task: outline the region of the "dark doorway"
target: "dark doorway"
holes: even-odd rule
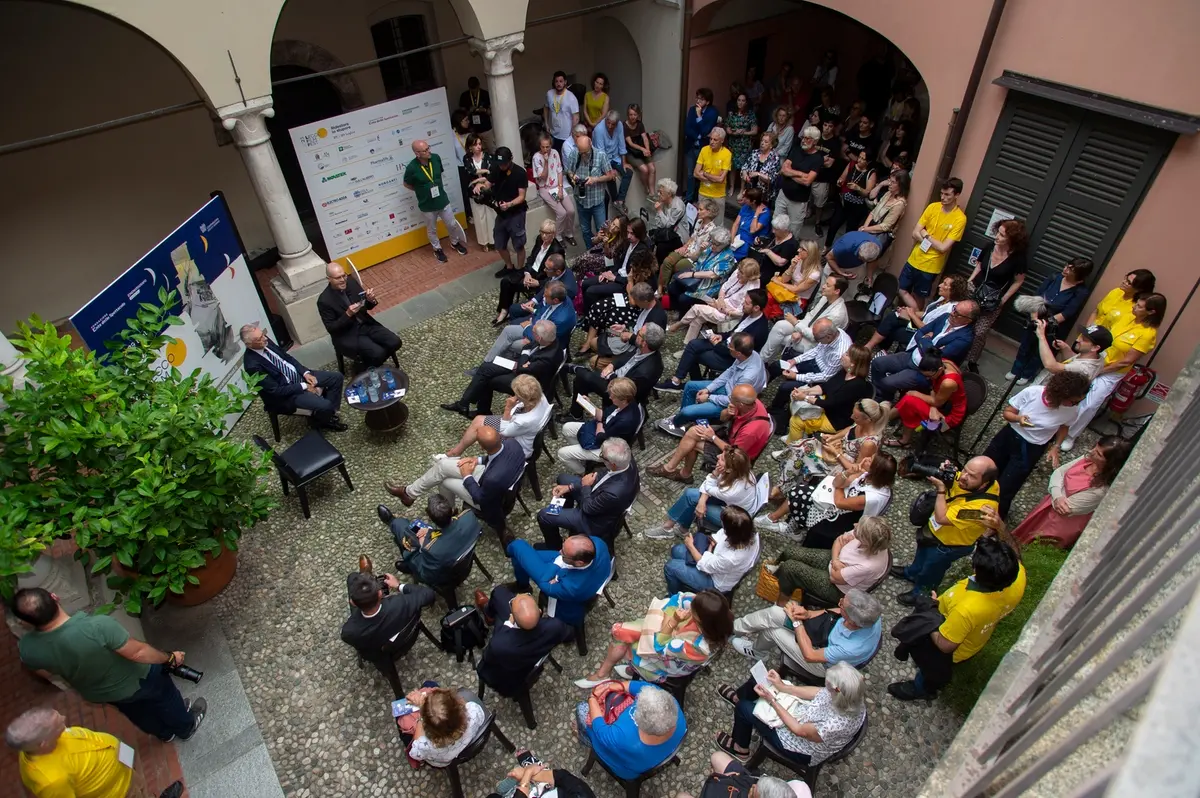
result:
[[[378,65],[388,99],[392,100],[435,88],[438,85],[430,52],[422,52],[382,62]],[[383,58],[427,46],[429,42],[426,30],[424,17],[419,15],[405,15],[388,19],[370,26],[377,58]]]
[[[266,120],[273,148],[309,240],[324,247],[313,206],[289,132],[291,128],[339,115],[344,111],[339,93],[331,82],[324,78],[311,78],[306,80],[274,85],[272,92],[275,116]],[[271,67],[271,78],[273,83],[295,77],[314,74],[314,70],[302,66],[284,65]]]
[[[769,82],[765,72],[766,54],[768,42],[768,37],[760,37],[750,41],[748,45],[746,69],[754,68],[758,79],[765,85]],[[744,76],[738,77],[739,83]]]

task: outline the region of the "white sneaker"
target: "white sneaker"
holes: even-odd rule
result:
[[[1016,374],[1010,371],[1005,374],[1004,378],[1010,381],[1016,377]]]
[[[1063,441],[1060,446],[1060,450],[1065,452],[1070,451],[1074,448],[1075,443],[1075,439],[1070,437],[1066,437]]]
[[[1016,380],[1016,386],[1023,386],[1029,384],[1031,380],[1028,378],[1021,378]]]
[[[762,531],[781,533],[787,530],[789,526],[787,520],[772,521],[767,513],[757,516],[754,520],[754,527]]]
[[[643,536],[650,539],[660,540],[665,539],[674,539],[676,536],[676,527],[673,526],[671,529],[664,529],[660,523],[647,529],[642,532]]]
[[[729,641],[732,648],[740,654],[749,659],[753,660],[764,659],[758,652],[754,650],[753,645],[749,639],[739,636],[734,636]]]

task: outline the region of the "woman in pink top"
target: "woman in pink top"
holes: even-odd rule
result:
[[[554,150],[552,138],[544,132],[539,139],[539,150],[533,156],[531,166],[534,180],[539,196],[554,213],[558,239],[572,246],[576,244],[573,234],[576,209],[571,189],[564,186],[562,162],[559,153]]]
[[[887,573],[892,532],[886,520],[876,515],[860,520],[851,531],[843,534],[836,539],[831,550],[807,548],[786,548],[776,559],[775,575],[779,583],[779,602],[786,603],[796,589],[803,589],[805,597],[813,596],[830,603],[837,603],[842,595],[852,589],[868,590]]]
[[[687,327],[684,343],[688,343],[699,335],[702,326],[708,324],[714,327],[723,323],[738,320],[744,315],[744,302],[747,292],[760,287],[760,267],[757,261],[752,258],[743,258],[722,286],[716,298],[709,297],[703,298],[701,302],[692,306],[681,319],[669,325],[667,332],[674,332]]]

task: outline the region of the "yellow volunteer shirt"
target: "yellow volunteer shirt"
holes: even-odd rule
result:
[[[993,482],[985,493],[996,498],[982,498],[966,500],[953,500],[958,496],[972,492],[961,488],[956,480],[947,490],[947,524],[939,524],[932,515],[929,524],[934,536],[947,546],[964,546],[973,545],[980,535],[988,529],[981,520],[967,519],[959,519],[959,514],[966,509],[979,510],[988,505],[998,509],[999,486],[997,482]]]
[[[1107,328],[1111,333],[1119,323],[1126,322],[1132,318],[1134,303],[1133,298],[1126,298],[1121,288],[1115,288],[1106,294],[1096,307],[1096,319],[1095,324]]]
[[[732,164],[732,153],[727,147],[723,147],[715,153],[711,147],[707,145],[700,150],[697,162],[703,172],[710,174],[714,174],[725,171],[725,179],[719,182],[700,181],[699,195],[704,197],[717,198],[725,197],[728,174]]]
[[[954,585],[939,596],[938,607],[945,619],[938,631],[944,638],[959,645],[953,652],[953,663],[962,662],[980,651],[990,638],[997,623],[1006,616],[1020,603],[1026,588],[1026,572],[1022,563],[1017,577],[1013,584],[1001,591],[985,592],[978,590],[970,579],[964,579]]]
[[[60,737],[54,751],[48,754],[19,753],[19,767],[24,785],[35,798],[125,798],[131,782],[132,771],[118,760],[119,741],[116,737],[82,728],[68,727]]]
[[[1139,324],[1131,314],[1109,329],[1113,336],[1113,344],[1106,350],[1105,361],[1106,365],[1114,363],[1121,359],[1132,349],[1145,354],[1153,350],[1157,339],[1157,328]],[[1120,373],[1127,373],[1132,365],[1122,368]]]
[[[948,213],[943,212],[941,202],[934,202],[925,209],[919,220],[919,226],[924,227],[931,239],[938,241],[952,240],[956,242],[962,240],[967,220],[965,213],[957,205]],[[919,271],[935,274],[941,273],[950,252],[941,253],[931,246],[926,253],[921,250],[922,243],[918,242],[912,249],[907,262]]]

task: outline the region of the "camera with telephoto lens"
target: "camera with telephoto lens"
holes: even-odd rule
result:
[[[172,665],[164,665],[165,671],[170,675],[198,684],[204,676],[203,671],[182,664]]]
[[[932,477],[936,478],[949,487],[953,483],[957,475],[957,470],[951,462],[945,461],[935,463],[927,461],[923,462],[920,458],[915,458],[908,469],[909,475],[914,475],[921,478]]]

